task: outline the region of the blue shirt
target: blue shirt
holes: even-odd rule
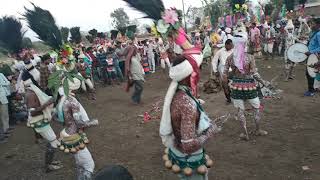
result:
[[[107,59],[106,53],[102,52],[104,53],[97,53],[97,59],[98,59],[100,64],[102,67],[106,67],[107,65],[106,59]]]
[[[320,53],[320,31],[319,31],[315,33],[314,33],[311,38],[309,42],[308,48],[309,48],[310,53],[314,54],[316,53]]]

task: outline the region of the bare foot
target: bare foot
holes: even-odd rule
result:
[[[242,140],[248,141],[249,140],[249,136],[243,133],[241,133],[239,137],[240,137],[241,141]]]
[[[268,135],[268,132],[263,130],[257,130],[255,133],[256,136],[264,136]]]
[[[47,173],[58,170],[64,167],[62,166],[64,165],[57,165],[52,164],[48,165],[48,167],[46,169],[46,173]]]

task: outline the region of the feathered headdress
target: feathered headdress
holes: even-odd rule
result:
[[[136,25],[130,25],[132,26],[128,26],[127,29],[126,35],[129,39],[133,40],[134,39],[134,35],[136,31],[137,27]]]
[[[143,0],[123,0],[126,2],[132,7],[141,12],[145,13],[148,16],[145,16],[145,18],[149,18],[154,20],[157,21],[161,19],[162,18],[162,14],[161,14],[165,9],[162,1],[160,0],[147,0],[149,1]]]
[[[160,34],[165,37],[170,33],[174,31],[178,34],[178,31],[181,26],[179,15],[181,16],[181,12],[178,10],[174,8],[169,9],[165,9],[165,8],[162,1],[160,0],[152,0],[148,1],[140,0],[123,0],[126,2],[132,7],[139,11],[144,13],[146,14],[145,18],[149,18],[154,20],[156,27],[157,33],[152,33],[155,34]]]
[[[30,4],[32,4],[34,8],[33,10],[25,8],[26,11],[24,15],[29,27],[31,29],[37,34],[39,39],[43,41],[48,45],[54,49],[59,49],[62,44],[62,39],[60,31],[57,25],[56,24],[54,19],[50,12],[39,7],[32,3]]]
[[[84,79],[75,71],[75,67],[74,58],[72,54],[73,52],[72,47],[66,44],[62,44],[62,39],[60,30],[56,24],[54,19],[50,12],[39,7],[31,3],[35,9],[32,10],[25,8],[26,12],[23,16],[26,18],[29,27],[37,34],[39,39],[43,41],[57,52],[59,52],[56,67],[56,71],[50,75],[48,82],[48,87],[53,91],[53,95],[57,98],[59,87],[63,87],[66,95],[70,94],[69,93],[69,81],[74,82],[73,78],[76,78],[80,80]]]
[[[111,35],[111,38],[112,40],[116,39],[119,31],[117,30],[112,30],[110,31]]]
[[[24,32],[22,32],[22,26],[21,22],[12,16],[8,17],[9,16],[5,16],[1,18],[0,19],[0,43],[11,53],[18,53],[22,48],[22,42],[24,34]]]

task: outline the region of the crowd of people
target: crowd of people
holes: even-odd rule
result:
[[[255,59],[261,57],[272,58],[276,55],[283,56],[285,81],[293,80],[295,63],[290,60],[287,55],[288,48],[298,42],[307,45],[310,50],[305,55],[320,54],[320,19],[312,19],[308,21],[301,17],[296,20],[288,19],[272,23],[267,22],[263,24],[239,22],[235,27],[219,27],[213,30],[197,31],[187,35],[182,27],[175,25],[179,20],[170,20],[170,26],[174,26],[176,33],[170,33],[164,38],[151,38],[140,41],[136,39],[128,39],[124,42],[113,39],[96,39],[94,43],[86,46],[82,44],[72,45],[66,45],[58,52],[50,51],[40,56],[32,50],[23,50],[12,65],[0,63],[0,76],[1,80],[0,93],[2,127],[0,137],[0,142],[5,143],[12,132],[16,123],[25,122],[34,131],[36,143],[43,137],[47,142],[45,157],[46,171],[53,171],[62,168],[61,162],[54,160],[55,150],[59,149],[67,153],[72,152],[76,161],[78,179],[92,179],[95,165],[87,146],[89,142],[85,132],[88,127],[98,125],[98,120],[89,117],[76,96],[80,89],[88,94],[88,99],[95,100],[96,84],[111,85],[126,83],[126,91],[134,87],[132,98],[133,104],[140,104],[145,80],[145,74],[154,73],[160,68],[167,69],[172,80],[164,101],[163,110],[160,125],[160,135],[166,148],[163,159],[167,168],[178,174],[180,178],[207,179],[208,168],[212,167],[212,161],[204,149],[204,145],[214,134],[219,132],[219,128],[207,115],[203,107],[204,100],[199,99],[198,85],[202,61],[210,61],[212,74],[219,80],[228,104],[232,103],[237,111],[237,118],[242,129],[240,138],[244,140],[250,139],[246,124],[245,109],[244,103],[248,101],[254,110],[255,135],[263,136],[269,133],[260,127],[261,117],[261,106],[260,99],[265,95],[261,88],[272,89],[272,85],[261,77],[256,66]],[[52,119],[65,125],[58,138],[50,125]],[[318,80],[307,75],[309,89],[304,96],[313,96],[315,92],[314,81]],[[166,13],[176,14],[176,9],[170,9]],[[165,15],[162,22],[168,23]]]

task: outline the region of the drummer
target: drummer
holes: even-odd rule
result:
[[[312,54],[316,54],[319,58],[320,52],[320,18],[315,18],[317,19],[313,19],[312,28],[311,26],[312,31],[308,45],[309,52],[304,53],[308,56]],[[314,85],[314,78],[309,75],[307,71],[306,70],[306,74],[308,85],[308,92],[307,90],[304,94],[304,96],[314,96],[315,92]],[[319,65],[319,60],[318,63]]]

